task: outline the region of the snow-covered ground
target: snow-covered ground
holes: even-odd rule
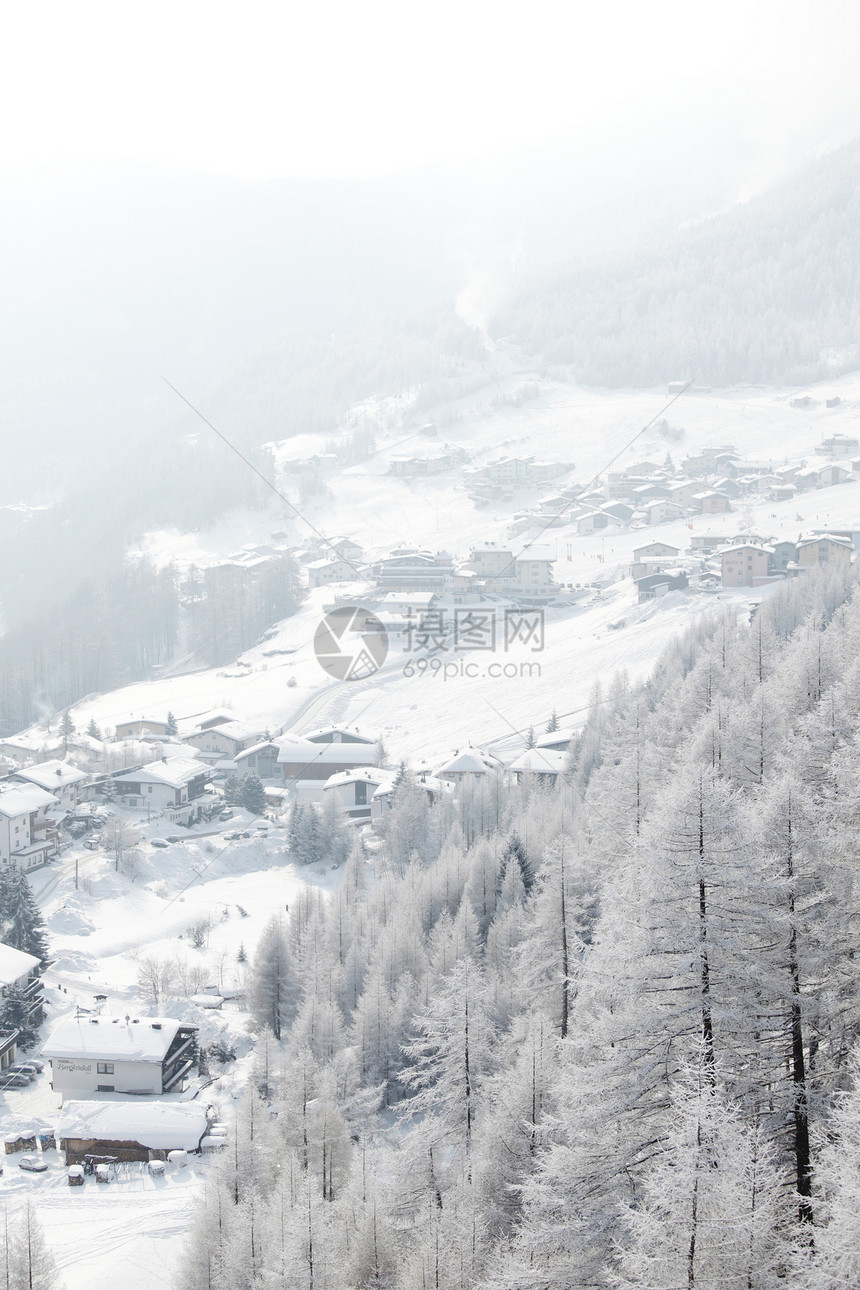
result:
[[[250,955],[267,920],[287,907],[307,883],[328,892],[340,875],[329,868],[296,870],[286,859],[283,830],[271,829],[267,838],[225,840],[216,833],[156,850],[147,840],[164,829],[162,821],[138,822],[142,837],[133,881],[115,871],[112,854],[89,851],[77,844],[30,879],[46,919],[54,960],[44,977],[47,1018],[40,1034],[44,1043],[57,1021],[79,1008],[94,1009],[96,993],[105,995],[107,1013],[147,1015],[158,1011],[137,985],[141,962],[148,957],[176,960],[231,996],[242,987],[245,968],[238,960],[241,947]],[[209,1164],[192,1156],[186,1169],[169,1168],[163,1178],[150,1178],[144,1166],[125,1165],[106,1187],[87,1177],[83,1190],[68,1187],[61,1154],[51,1149],[41,1156],[49,1170],[38,1175],[18,1169],[19,1153],[4,1156],[0,1188],[11,1211],[32,1197],[67,1290],[77,1290],[118,1277],[132,1290],[156,1290],[173,1284],[189,1219]],[[211,1070],[213,1081],[198,1094],[229,1121],[235,1095],[246,1081],[252,1046],[241,1001],[228,999],[219,1011],[186,1002],[179,986],[170,991],[169,1014],[198,1025],[202,1045],[220,1039],[236,1048],[237,1061]],[[29,1087],[0,1089],[0,1139],[26,1129],[52,1131],[60,1105],[60,1097],[51,1090],[49,1066]],[[193,948],[188,929],[202,922],[210,924],[201,948]],[[231,829],[250,822],[237,810]]]
[[[355,683],[331,681],[313,655],[313,636],[332,589],[315,590],[298,613],[233,665],[127,687],[80,703],[72,714],[79,730],[93,717],[102,729],[133,716],[173,713],[179,719],[226,706],[240,718],[277,732],[344,720],[383,736],[392,759],[439,761],[468,742],[490,746],[508,761],[521,752],[527,728],[542,729],[554,708],[563,726],[582,721],[596,682],[606,685],[621,668],[634,679],[647,674],[667,642],[697,615],[730,607],[740,612],[768,591],[679,592],[639,607],[629,572],[633,549],[657,538],[686,550],[695,533],[732,535],[748,525],[766,536],[796,539],[803,529],[850,526],[860,519],[860,486],[851,483],[802,495],[789,503],[754,502],[748,510],[632,531],[617,528],[580,538],[573,528],[551,529],[542,537],[557,553],[556,577],[561,583],[601,584],[569,607],[546,610],[544,646],[464,652],[448,647],[437,652],[438,668],[416,669],[414,655],[394,647],[380,672]],[[336,871],[297,870],[287,861],[283,829],[242,841],[201,835],[156,851],[147,840],[167,832],[163,821],[138,822],[143,839],[134,877],[114,871],[111,856],[76,846],[32,879],[45,914],[55,961],[46,976],[47,1034],[58,1017],[104,993],[108,1010],[156,1011],[139,991],[138,974],[145,957],[174,958],[229,994],[241,984],[240,946],[250,954],[268,917],[289,905],[308,881],[327,891],[340,877]],[[790,407],[791,390],[748,389],[687,395],[665,413],[671,425],[684,428],[680,441],[637,430],[662,412],[665,390],[598,393],[541,381],[542,395],[518,408],[498,401],[535,375],[526,373],[459,401],[439,437],[464,445],[473,463],[516,453],[577,463],[571,477],[584,484],[616,462],[618,468],[643,460],[680,459],[706,445],[729,444],[749,460],[811,461],[824,434],[856,434],[860,415],[860,373],[810,390],[818,406],[802,410]],[[69,1290],[120,1277],[133,1290],[170,1286],[206,1161],[156,1180],[133,1168],[110,1185],[69,1189],[57,1154],[48,1152],[46,1174],[24,1174],[9,1155],[0,1184],[12,1207],[32,1195]],[[505,541],[512,505],[473,506],[458,472],[414,482],[390,477],[384,448],[371,459],[329,477],[330,495],[306,511],[317,530],[353,536],[371,555],[401,543],[466,555],[472,542]],[[232,516],[208,534],[152,533],[141,547],[158,560],[218,560],[246,543],[265,542],[274,528],[300,528],[283,510]],[[247,1069],[251,1042],[238,1003],[227,1001],[221,1011],[208,1011],[187,1000],[169,1007],[200,1026],[203,1043],[219,1037],[235,1045],[238,1057],[205,1093],[228,1110]],[[0,1091],[0,1130],[50,1127],[59,1104],[44,1073],[29,1089]],[[209,925],[202,947],[194,948],[188,930],[201,921]],[[553,489],[548,486],[516,499],[519,510]],[[825,410],[824,399],[839,394],[842,405]]]
[[[496,654],[494,661],[540,664],[515,674],[492,675],[487,655],[446,654],[446,670],[409,676],[394,655],[376,677],[347,685],[332,683],[315,660],[312,637],[333,589],[320,588],[267,640],[244,654],[241,665],[135,685],[77,706],[73,717],[83,729],[92,715],[102,728],[135,714],[173,712],[179,718],[226,705],[240,718],[275,729],[304,729],[323,721],[346,720],[383,735],[392,757],[439,759],[465,742],[502,741],[511,730],[543,725],[553,709],[574,720],[586,705],[596,679],[606,684],[621,666],[634,678],[648,672],[666,641],[690,618],[726,603],[746,604],[763,593],[723,592],[718,596],[673,595],[654,607],[637,607],[629,569],[634,548],[659,538],[685,551],[695,533],[736,534],[746,523],[764,535],[795,540],[802,530],[860,522],[860,490],[854,482],[801,495],[790,502],[753,501],[728,513],[634,530],[615,528],[580,537],[573,527],[549,529],[540,537],[558,556],[554,574],[561,583],[610,583],[600,596],[590,596],[569,609],[547,609],[545,648],[538,654]],[[706,445],[731,444],[746,460],[825,462],[816,452],[825,434],[856,434],[860,418],[860,373],[809,389],[816,406],[800,409],[789,406],[798,391],[751,388],[686,395],[664,413],[671,427],[684,430],[681,438],[665,438],[653,428],[637,434],[650,420],[663,421],[666,390],[595,392],[541,380],[526,372],[462,399],[447,410],[452,421],[439,435],[465,446],[474,464],[502,455],[533,454],[540,458],[576,462],[571,477],[582,483],[646,458],[661,463],[669,451],[676,462]],[[467,555],[471,544],[491,540],[504,544],[512,514],[554,490],[553,484],[480,509],[468,498],[460,472],[413,480],[390,477],[385,445],[372,458],[328,478],[330,497],[301,508],[318,532],[351,535],[372,556],[401,543]],[[143,545],[155,558],[186,560],[205,550],[208,559],[224,558],[243,542],[264,542],[275,525],[303,526],[284,510],[227,517],[222,527],[204,535],[151,534]],[[542,394],[518,408],[500,401],[537,378]],[[837,395],[842,404],[828,410],[824,401]]]

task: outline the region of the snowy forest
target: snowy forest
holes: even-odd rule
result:
[[[738,382],[787,382],[801,385],[857,366],[858,299],[845,285],[854,281],[860,252],[860,187],[857,180],[859,144],[855,142],[809,165],[758,199],[680,229],[623,257],[586,260],[565,272],[551,272],[543,284],[530,284],[506,301],[491,324],[492,335],[520,343],[527,352],[551,363],[568,364],[577,381],[600,386],[651,385],[676,377],[723,386]]]
[[[559,786],[490,784],[432,804],[407,771],[402,775],[380,853],[367,854],[358,836],[329,901],[309,888],[286,920],[272,919],[249,967],[249,1006],[256,1032],[255,1070],[230,1145],[214,1166],[186,1249],[182,1290],[247,1290],[278,1285],[311,1290],[429,1290],[767,1288],[830,1290],[860,1283],[856,1222],[860,1166],[860,974],[858,966],[858,798],[860,794],[860,597],[855,576],[823,572],[779,588],[747,622],[730,613],[705,617],[667,650],[651,679],[639,686],[621,676],[593,704]]]
[[[268,627],[294,612],[303,595],[294,559],[286,554],[273,557],[252,571],[228,564],[199,570],[192,565],[181,574],[172,564],[157,569],[146,557],[113,565],[109,576],[85,582],[57,606],[0,639],[0,732],[7,735],[27,726],[45,712],[65,709],[88,693],[109,690],[131,681],[151,678],[155,666],[170,662],[180,647],[203,663],[218,665],[231,660],[257,641]]]

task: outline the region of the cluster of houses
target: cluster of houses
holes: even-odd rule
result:
[[[111,1015],[100,1010],[104,996],[97,996],[94,1011],[77,1009],[56,1023],[40,1053],[50,1064],[51,1087],[63,1103],[53,1135],[69,1166],[81,1163],[164,1160],[170,1152],[218,1150],[225,1145],[223,1126],[213,1122],[214,1110],[206,1102],[170,1100],[184,1091],[199,1068],[197,1025],[170,1016]],[[346,726],[331,726],[299,735],[285,734],[272,738],[226,712],[206,714],[178,743],[167,731],[174,722],[143,715],[120,725],[129,735],[163,740],[164,758],[112,777],[113,800],[134,811],[160,803],[162,811],[198,810],[207,799],[222,800],[212,789],[212,781],[227,771],[256,770],[275,797],[321,804],[332,801],[345,820],[359,824],[381,822],[392,808],[401,773],[379,765],[382,749],[376,738]],[[466,746],[436,765],[417,767],[413,781],[430,803],[466,784],[474,784],[505,771],[533,782],[554,780],[564,770],[573,731],[557,730],[528,741],[533,744],[507,766],[487,751]],[[51,801],[56,818],[63,809],[74,819],[82,807],[107,791],[107,780],[60,762],[34,765],[0,789],[0,797],[16,801],[31,788]],[[37,958],[0,944],[0,992],[15,988],[29,1003],[33,1024],[42,1021],[41,965]],[[17,1031],[0,1036],[0,1075],[15,1063]],[[31,837],[37,830],[30,807],[44,805],[42,798],[27,800],[20,827]],[[28,845],[10,849],[3,863],[28,863]],[[7,1151],[20,1150],[23,1141],[7,1142]],[[57,790],[51,794],[39,786],[46,781]],[[195,756],[174,755],[183,749]]]
[[[362,602],[371,608],[391,606],[391,593],[434,595],[452,604],[475,604],[489,596],[500,596],[517,603],[531,605],[547,604],[559,593],[559,587],[553,577],[554,551],[546,544],[522,542],[506,544],[486,543],[472,547],[466,560],[456,561],[449,552],[410,547],[396,548],[383,558],[369,564],[362,564],[360,548],[354,544],[347,550],[347,539],[335,539],[328,545],[330,554],[305,565],[309,586],[313,588],[343,581],[366,581],[368,585],[362,596]]]
[[[117,724],[124,737],[142,739],[161,748],[160,758],[116,772],[87,772],[58,759],[17,769],[0,780],[0,869],[13,865],[27,871],[43,866],[74,837],[104,824],[103,812],[106,801],[125,811],[187,827],[221,813],[224,806],[223,787],[229,777],[253,773],[260,778],[268,804],[276,811],[295,801],[322,803],[333,799],[343,816],[357,822],[380,819],[390,804],[396,773],[379,764],[384,756],[378,738],[347,726],[330,726],[300,734],[272,734],[260,726],[240,721],[229,710],[216,710],[179,722],[190,727],[185,733],[169,734],[170,721],[143,715]],[[419,768],[418,778],[430,796],[452,790],[465,774],[480,776],[501,768],[495,759],[471,749],[438,766]],[[540,773],[551,776],[559,773],[571,731],[547,737],[541,747],[548,757]],[[513,764],[509,770],[538,773],[535,767]]]
[[[615,525],[645,527],[693,516],[726,514],[745,500],[768,501],[789,501],[799,493],[860,479],[860,456],[850,457],[860,451],[858,440],[841,434],[824,439],[817,452],[828,461],[814,465],[780,465],[743,459],[730,444],[705,447],[701,452],[683,460],[677,469],[668,458],[662,466],[652,461],[640,461],[622,470],[609,472],[603,484],[586,489],[572,482],[555,494],[544,498],[531,509],[515,515],[510,530],[513,535],[534,528],[573,527],[580,536]]]
[[[341,536],[301,555],[310,588],[346,581],[367,583],[362,602],[383,612],[391,607],[390,593],[432,596],[451,604],[469,605],[500,594],[515,603],[538,606],[551,603],[563,590],[553,578],[554,552],[526,535],[563,528],[584,536],[613,526],[638,528],[699,516],[723,515],[749,502],[783,502],[812,489],[820,489],[860,478],[860,441],[842,433],[825,437],[816,450],[817,462],[785,465],[743,459],[729,443],[710,446],[684,459],[676,469],[670,457],[661,465],[647,459],[608,474],[604,481],[585,488],[570,480],[526,510],[515,513],[508,529],[508,544],[473,546],[467,559],[458,560],[448,552],[402,547],[373,562],[366,562],[359,544]],[[485,465],[462,469],[468,494],[475,503],[512,499],[516,490],[538,487],[573,471],[572,463],[541,461],[531,457],[504,457]],[[756,585],[789,570],[786,566],[840,557],[804,551],[804,539],[790,558],[776,548],[765,563],[759,549],[770,545],[764,540],[752,541],[755,551],[735,552],[718,572],[722,585]],[[389,470],[396,475],[415,476],[462,467],[464,451],[449,444],[430,443],[406,457],[393,456]],[[673,569],[674,586],[686,586],[691,570]],[[645,583],[639,589],[645,599],[665,583]],[[646,569],[639,577],[650,578],[666,569]],[[744,533],[733,545],[748,546]]]
[[[860,549],[860,528],[824,532],[816,530],[794,542],[786,540],[769,540],[757,534],[740,534],[728,539],[721,535],[699,535],[691,541],[688,553],[684,557],[680,548],[665,542],[653,541],[634,550],[630,573],[637,585],[639,602],[663,596],[666,592],[686,588],[694,576],[700,589],[723,587],[757,587],[822,566],[845,566],[851,562],[855,550]]]
[[[50,1063],[50,1085],[63,1104],[52,1136],[70,1166],[98,1158],[118,1162],[163,1159],[172,1151],[204,1151],[225,1145],[214,1119],[214,1109],[204,1101],[171,1101],[165,1096],[182,1092],[198,1069],[197,1027],[174,1018],[120,1016],[77,1010],[59,1021],[44,1044],[40,1055]],[[28,1020],[35,1027],[43,1021],[43,989],[40,960],[0,942],[0,995],[14,989],[29,1007]],[[13,1029],[0,1034],[0,1090],[16,1068],[20,1031]],[[5,1144],[7,1154],[29,1145],[30,1132],[8,1135]],[[128,1103],[116,1098],[116,1094],[129,1096]]]

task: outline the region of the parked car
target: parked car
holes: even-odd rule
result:
[[[31,1081],[30,1076],[20,1073],[0,1072],[0,1090],[12,1088],[20,1088],[27,1087]]]
[[[163,849],[167,848],[169,844],[167,840],[159,838],[150,839],[150,844],[154,847]]]
[[[37,1074],[39,1073],[34,1065],[27,1063],[15,1063],[7,1068],[8,1071],[15,1074],[23,1074],[31,1081],[36,1078]]]
[[[234,817],[234,813],[231,809],[221,810],[219,817],[220,821],[228,821]]]
[[[18,1161],[18,1167],[23,1170],[31,1172],[43,1172],[47,1171],[48,1166],[38,1155],[23,1155]]]
[[[22,1065],[32,1068],[38,1073],[42,1073],[45,1068],[45,1064],[41,1059],[34,1057],[28,1057]]]
[[[182,836],[173,834],[175,835],[168,835],[166,841],[171,844],[180,843],[185,840]]]
[[[221,836],[225,840],[232,841],[241,837],[243,835],[237,830],[225,831]]]
[[[99,839],[90,837],[91,838],[84,838],[83,845],[86,849],[93,850],[100,849],[100,843]]]

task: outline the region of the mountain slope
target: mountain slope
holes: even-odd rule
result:
[[[549,361],[570,364],[577,379],[595,385],[648,385],[683,375],[717,386],[743,381],[805,382],[856,366],[860,336],[860,140],[804,168],[763,196],[653,244],[648,252],[618,260],[584,264],[524,288],[494,317],[492,332]]]

